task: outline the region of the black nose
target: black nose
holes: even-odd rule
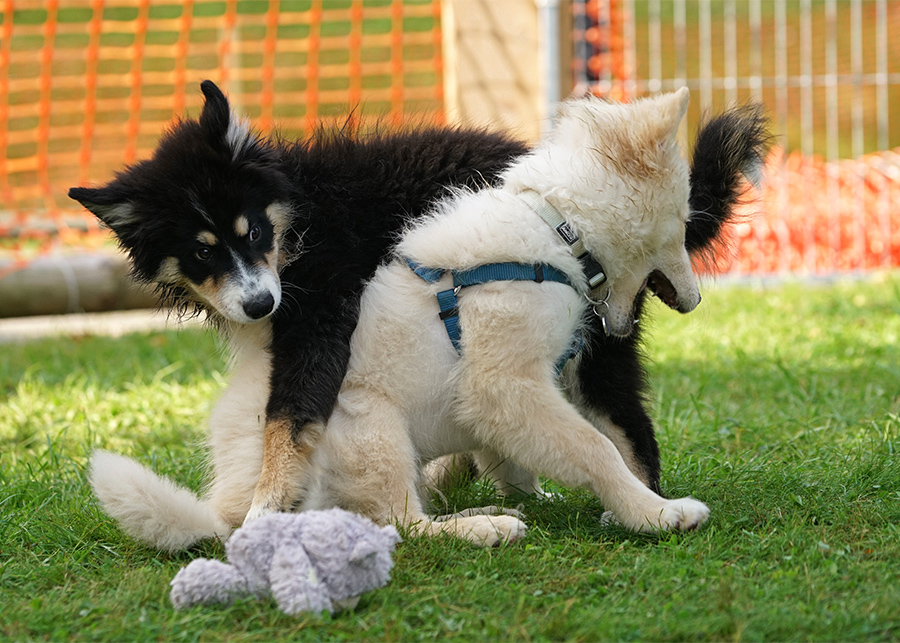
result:
[[[273,295],[268,291],[248,301],[243,303],[243,310],[248,317],[254,320],[261,319],[272,312],[275,303]]]

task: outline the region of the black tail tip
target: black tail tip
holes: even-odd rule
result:
[[[759,103],[747,103],[706,119],[699,128],[693,154],[694,168],[701,168],[705,162],[713,160],[712,167],[736,180],[740,175],[758,187],[761,179],[763,167],[774,140],[769,130],[770,122],[763,105]]]
[[[686,246],[691,254],[708,250],[718,238],[722,227],[735,218],[737,207],[741,202],[748,183],[760,188],[764,174],[765,163],[774,139],[769,130],[769,119],[762,104],[750,102],[705,119],[699,127],[692,155],[690,205],[692,212],[686,235]]]

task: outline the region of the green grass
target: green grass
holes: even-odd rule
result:
[[[168,583],[180,567],[197,556],[223,556],[221,545],[210,542],[178,556],[156,553],[124,537],[92,500],[83,475],[89,449],[101,446],[132,455],[195,489],[202,480],[202,458],[197,449],[210,406],[223,385],[224,362],[210,335],[197,331],[108,339],[87,337],[0,348],[0,639],[153,640],[485,640],[896,640],[900,635],[900,477],[897,449],[900,429],[900,273],[835,284],[734,285],[705,288],[703,306],[687,318],[656,307],[647,323],[654,396],[653,411],[664,456],[663,486],[669,495],[692,494],[710,504],[712,515],[704,529],[687,535],[639,536],[598,524],[602,506],[585,492],[564,489],[558,500],[525,503],[530,531],[522,543],[484,551],[457,540],[409,538],[398,547],[392,583],[365,596],[356,610],[334,616],[285,616],[269,601],[242,601],[228,608],[205,607],[176,612],[168,601]],[[493,501],[492,493],[476,482],[449,495],[455,506]]]

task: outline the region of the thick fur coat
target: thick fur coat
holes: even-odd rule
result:
[[[687,89],[624,106],[589,98],[564,104],[552,137],[505,171],[501,187],[458,195],[404,234],[393,261],[379,269],[363,294],[359,323],[352,337],[349,368],[323,439],[313,457],[312,482],[305,508],[336,505],[366,514],[383,523],[399,520],[424,533],[449,532],[488,545],[519,538],[525,527],[516,517],[480,515],[437,521],[427,516],[417,490],[420,472],[428,461],[455,452],[474,451],[501,489],[517,486],[539,492],[537,473],[596,492],[618,522],[634,530],[693,529],[707,520],[708,507],[691,497],[666,501],[634,474],[607,435],[614,431],[608,419],[578,412],[584,398],[570,404],[558,384],[556,365],[585,325],[593,305],[611,335],[625,338],[633,332],[636,299],[648,286],[676,311],[689,312],[699,304],[700,296],[685,243],[685,227],[691,216],[689,170],[674,139],[688,103]],[[454,286],[449,272],[437,284],[422,278],[409,265],[463,272],[486,264],[509,263],[548,266],[565,274],[568,282],[499,280],[463,288],[457,293],[461,340],[458,355],[437,312],[436,294]],[[572,249],[521,195],[528,190],[557,211],[604,269],[607,280],[593,292]]]
[[[525,145],[506,136],[478,130],[442,128],[359,136],[345,132],[320,132],[309,141],[291,142],[261,138],[231,112],[226,97],[208,80],[201,85],[207,100],[199,120],[180,120],[165,134],[152,158],[125,169],[104,187],[71,189],[69,193],[110,226],[132,261],[136,278],[157,284],[164,299],[184,312],[204,312],[226,337],[232,361],[231,383],[213,410],[209,425],[210,482],[202,497],[168,482],[130,459],[98,451],[91,460],[91,482],[102,505],[131,535],[157,548],[177,550],[205,537],[226,534],[246,520],[274,511],[291,509],[306,496],[303,486],[310,459],[334,406],[347,365],[362,289],[407,223],[417,220],[450,188],[480,188],[494,183],[510,162],[529,151]],[[659,489],[659,454],[644,400],[645,379],[636,330],[626,337],[607,336],[592,319],[570,390],[598,425],[602,423],[630,469],[651,489]],[[741,193],[743,178],[756,172],[765,147],[764,121],[757,109],[742,109],[710,120],[698,135],[691,173],[691,217],[687,223],[685,245],[696,257],[712,247]]]

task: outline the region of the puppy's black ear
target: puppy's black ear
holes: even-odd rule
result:
[[[206,101],[199,120],[201,127],[210,140],[224,140],[231,120],[231,110],[227,99],[223,92],[210,80],[206,80],[201,83],[201,90],[205,97]]]
[[[68,197],[78,201],[114,231],[121,240],[128,237],[130,232],[138,226],[140,220],[133,205],[124,194],[109,187],[99,188],[91,188],[75,187],[68,190]]]

